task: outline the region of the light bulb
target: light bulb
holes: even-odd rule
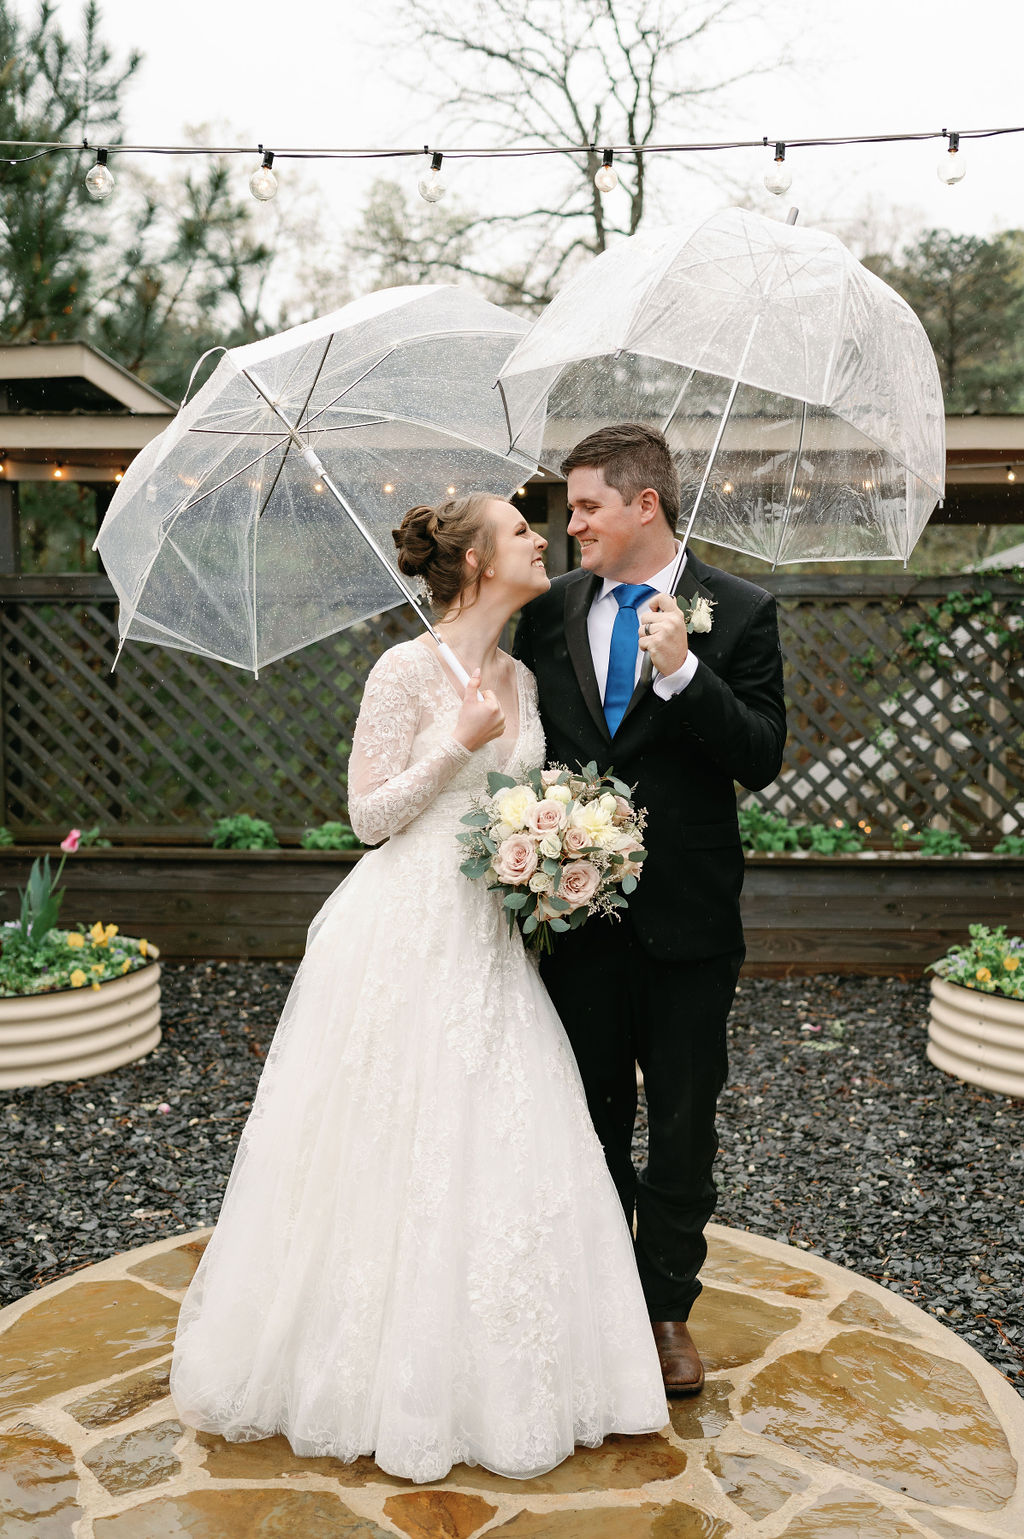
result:
[[[722,485],[721,491],[727,495],[732,493],[733,489],[733,485],[731,481],[726,480]]]
[[[1014,482],[1016,479],[1016,474],[1012,465],[1006,467],[1006,478],[1008,482]]]
[[[114,189],[115,183],[113,176],[106,165],[108,150],[100,148],[97,152],[97,159],[95,164],[86,175],[85,182],[86,188],[92,198],[99,200],[106,199]]]
[[[422,198],[429,203],[436,203],[445,195],[446,187],[440,174],[443,157],[439,151],[432,154],[431,167],[420,179],[418,183],[418,190]]]
[[[58,463],[53,470],[53,479],[62,479],[64,474],[62,465]]]
[[[272,169],[274,158],[274,152],[268,150],[264,152],[261,167],[251,175],[249,182],[249,188],[253,197],[263,202],[272,200],[276,195],[278,188],[277,178]]]
[[[950,132],[948,136],[948,149],[941,157],[936,169],[939,180],[948,185],[954,185],[963,179],[966,173],[966,166],[961,159],[959,152],[959,134]]]
[[[453,497],[456,493],[456,487],[453,485],[449,485],[446,489],[446,496]]]
[[[520,486],[517,490],[516,496],[522,497],[526,495],[526,489],[524,486]]]
[[[382,490],[385,494],[389,495],[393,493],[395,489],[393,483],[387,482],[383,484]]]
[[[124,473],[123,470],[119,470],[115,472],[114,479],[116,483],[120,483],[122,481]]]
[[[792,173],[785,160],[786,145],[782,142],[777,142],[773,164],[765,174],[764,179],[764,185],[769,192],[779,197],[790,189],[792,181]]]
[[[603,164],[594,177],[595,187],[602,193],[612,192],[618,185],[618,177],[612,164],[613,156],[613,150],[607,149],[603,152]]]

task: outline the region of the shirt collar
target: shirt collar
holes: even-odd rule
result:
[[[675,545],[675,553],[671,561],[656,573],[643,580],[657,591],[667,591],[679,558],[680,546],[678,540]],[[615,588],[620,585],[620,579],[604,578],[600,592],[597,596],[596,602],[600,602],[610,595]],[[681,576],[688,558],[684,551],[682,562],[679,565],[676,577]]]

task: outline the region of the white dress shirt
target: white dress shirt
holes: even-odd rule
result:
[[[600,697],[603,702],[606,686],[613,626],[619,607],[612,591],[620,585],[619,580],[606,578],[588,613],[587,622],[588,636]],[[662,699],[670,699],[688,686],[697,671],[699,659],[690,650],[680,668],[665,677],[655,671],[653,678],[653,691]],[[681,575],[686,563],[686,554],[679,565],[680,546],[677,541],[675,554],[671,563],[644,581],[658,592],[669,592],[673,579]],[[634,683],[639,681],[644,655],[638,645],[635,668]]]

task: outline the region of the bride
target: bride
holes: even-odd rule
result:
[[[549,586],[541,557],[545,544],[510,503],[479,494],[408,512],[395,536],[401,570],[426,580],[441,634],[473,674],[463,693],[426,635],[383,654],[368,678],[353,742],[348,790],[351,825],[366,843],[376,844],[316,914],[239,1146],[217,1226],[181,1310],[170,1387],[182,1420],[235,1441],[285,1434],[296,1453],[351,1460],[371,1453],[383,1471],[419,1482],[440,1480],[457,1461],[516,1478],[534,1477],[609,1434],[656,1431],[667,1421],[663,1382],[623,1212],[592,1125],[568,1040],[517,931],[510,936],[497,896],[460,874],[459,821],[495,769],[518,776],[543,762],[544,744],[532,674],[497,648],[509,616]]]

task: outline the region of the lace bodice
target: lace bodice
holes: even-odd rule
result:
[[[372,845],[406,829],[428,809],[457,823],[473,797],[485,789],[488,772],[499,769],[516,775],[543,762],[544,742],[533,675],[520,661],[515,663],[518,691],[518,731],[513,723],[506,733],[472,753],[451,736],[462,702],[437,657],[419,641],[396,644],[377,661],[368,678],[355,731],[349,769],[349,821],[362,842]]]

